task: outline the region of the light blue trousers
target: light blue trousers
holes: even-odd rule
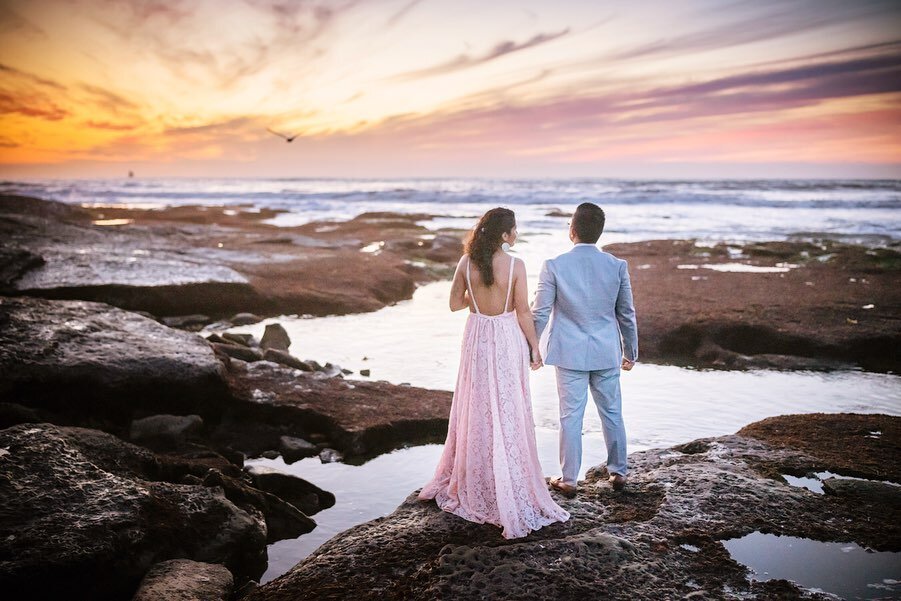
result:
[[[582,429],[589,388],[600,416],[607,453],[607,469],[612,474],[627,475],[627,442],[621,407],[620,367],[603,370],[581,371],[556,367],[557,384],[560,407],[560,459],[564,483],[576,486],[582,458]]]

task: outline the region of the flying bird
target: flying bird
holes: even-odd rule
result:
[[[280,137],[286,140],[286,142],[290,143],[300,134],[296,134],[289,136],[273,130],[267,127],[267,131]]]

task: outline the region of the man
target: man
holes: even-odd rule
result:
[[[630,371],[637,360],[637,329],[630,282],[626,262],[600,250],[596,246],[605,225],[604,210],[592,203],[583,203],[577,207],[571,222],[569,236],[574,245],[570,251],[543,263],[532,310],[539,339],[551,319],[544,364],[555,365],[560,408],[560,458],[563,476],[551,480],[551,486],[568,497],[575,497],[582,456],[581,428],[589,389],[600,415],[607,452],[607,466],[613,490],[620,490],[625,486],[627,474],[626,436],[621,410],[620,369]]]

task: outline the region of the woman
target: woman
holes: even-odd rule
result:
[[[537,455],[528,378],[529,364],[534,370],[541,366],[538,342],[528,301],[526,274],[523,262],[504,252],[502,245],[514,245],[517,235],[514,213],[510,209],[496,208],[488,211],[471,232],[466,242],[464,255],[459,261],[450,293],[450,309],[454,311],[468,307],[471,311],[465,327],[458,377],[452,404],[445,447],[433,478],[418,495],[421,500],[435,499],[441,509],[473,522],[494,524],[501,527],[504,538],[518,538],[553,522],[567,520],[570,515],[553,501],[546,487]]]

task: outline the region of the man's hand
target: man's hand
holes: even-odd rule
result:
[[[531,352],[530,361],[530,368],[534,371],[542,367],[543,367],[543,361],[541,356],[538,351]]]
[[[625,371],[630,371],[636,363],[625,358],[623,358],[622,363],[621,369]]]

